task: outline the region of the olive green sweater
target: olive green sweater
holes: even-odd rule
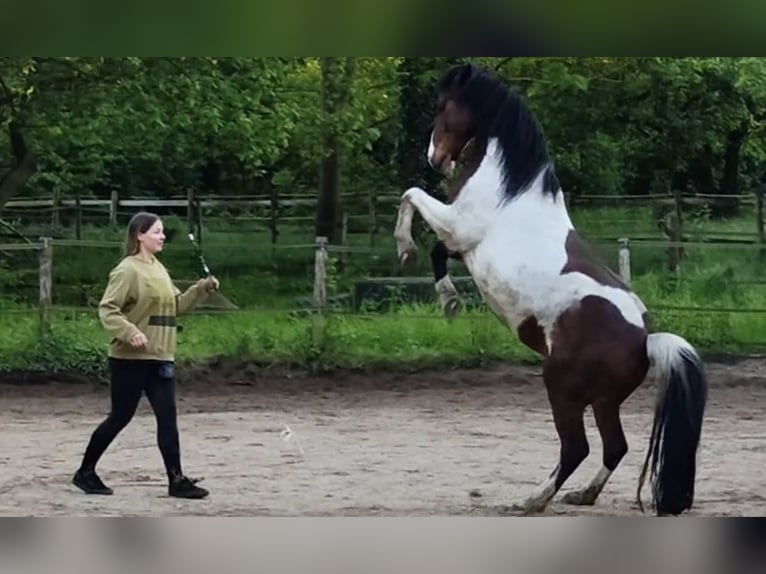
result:
[[[173,283],[164,265],[157,259],[149,263],[135,256],[127,256],[110,272],[108,284],[99,305],[99,317],[106,331],[112,336],[108,356],[116,358],[174,361],[176,346],[176,316],[185,313],[207,298],[208,292],[199,281],[182,294]],[[134,349],[129,342],[139,330],[147,337],[148,342],[143,349]]]

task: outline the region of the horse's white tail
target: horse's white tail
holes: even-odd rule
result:
[[[658,515],[679,514],[693,505],[696,469],[696,454],[700,438],[704,411],[707,399],[707,383],[702,362],[693,347],[681,337],[668,333],[657,333],[648,335],[646,348],[648,357],[656,369],[659,383],[652,431],[646,458],[640,475],[637,495],[639,505],[643,511],[640,496],[648,466],[651,470],[653,505]]]

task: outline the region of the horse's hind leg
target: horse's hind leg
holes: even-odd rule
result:
[[[431,252],[432,269],[434,274],[435,288],[443,311],[447,318],[453,318],[459,310],[461,303],[458,293],[448,274],[447,263],[450,257],[460,259],[460,254],[450,254],[446,246],[443,241],[437,241],[434,246]]]
[[[603,444],[603,465],[591,481],[588,486],[581,490],[569,492],[562,497],[562,502],[566,504],[579,505],[593,505],[611,475],[627,452],[628,447],[622,427],[619,415],[619,406],[613,402],[600,402],[593,405],[594,414]]]
[[[587,456],[589,452],[589,447],[584,426],[584,412],[585,406],[568,400],[551,400],[555,425],[560,439],[560,456],[559,463],[547,479],[520,505],[516,505],[512,508],[527,513],[542,512],[554,496]]]

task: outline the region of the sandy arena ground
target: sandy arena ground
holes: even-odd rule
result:
[[[413,374],[338,374],[321,378],[298,372],[244,370],[221,366],[181,377],[178,391],[182,454],[186,474],[204,479],[212,495],[201,502],[168,498],[160,455],[156,446],[154,417],[144,398],[136,416],[108,450],[99,466],[100,475],[116,491],[112,497],[84,495],[69,483],[91,432],[108,410],[108,389],[104,386],[55,382],[32,385],[0,384],[0,515],[231,515],[248,516],[497,515],[502,507],[520,501],[554,468],[559,447],[538,368],[497,366],[482,370],[450,370]],[[699,455],[696,507],[691,515],[766,515],[766,359],[729,364],[709,364],[710,397]],[[593,508],[561,505],[559,492],[546,515],[641,515],[634,502],[637,480],[650,434],[655,388],[648,382],[623,405],[623,425],[631,449]],[[561,491],[585,485],[600,466],[601,446],[590,410],[585,418],[592,453]],[[286,424],[294,431],[288,442],[279,435]]]

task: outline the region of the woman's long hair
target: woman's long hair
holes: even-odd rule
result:
[[[147,232],[160,218],[156,214],[142,211],[135,214],[131,219],[128,225],[127,232],[127,237],[124,246],[124,256],[136,255],[140,250],[140,245],[138,239],[139,235]]]

